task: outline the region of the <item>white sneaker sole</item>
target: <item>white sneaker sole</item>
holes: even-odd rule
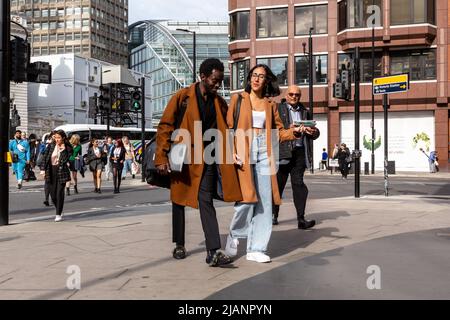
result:
[[[249,261],[251,261],[261,263],[270,263],[271,261],[270,257],[269,259],[259,260],[255,258],[251,257],[246,256],[248,257],[245,258]]]

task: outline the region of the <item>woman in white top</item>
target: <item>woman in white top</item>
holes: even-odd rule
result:
[[[64,131],[60,130],[55,132],[53,136],[54,140],[46,149],[43,156],[43,161],[41,167],[42,172],[45,172],[45,181],[56,209],[56,214],[55,221],[58,222],[62,220],[62,213],[64,205],[65,187],[66,183],[71,180],[69,168],[69,161],[72,150],[71,145],[66,140],[66,135]]]
[[[96,139],[92,139],[88,151],[87,156],[89,164],[90,169],[93,174],[93,180],[95,188],[94,192],[101,194],[101,188],[102,178],[101,180],[103,170],[106,160],[107,155],[104,148],[99,146],[99,141]]]
[[[244,93],[232,97],[227,117],[228,126],[233,129],[235,121],[237,121],[237,129],[235,133],[235,162],[238,168],[239,180],[243,201],[235,204],[235,213],[231,223],[225,253],[231,257],[237,255],[238,238],[247,238],[247,260],[259,262],[271,262],[270,257],[265,254],[272,231],[272,207],[273,201],[277,204],[281,204],[276,175],[276,161],[278,150],[273,148],[279,140],[284,141],[293,140],[301,135],[301,127],[285,129],[278,113],[277,104],[270,99],[280,94],[276,77],[268,66],[260,64],[252,68],[247,77],[247,85]]]
[[[134,180],[135,176],[132,171],[132,167],[135,160],[134,149],[133,145],[132,144],[127,136],[123,136],[122,140],[125,150],[125,158],[124,167],[122,173],[122,179],[125,179],[128,171],[132,174],[132,177]]]

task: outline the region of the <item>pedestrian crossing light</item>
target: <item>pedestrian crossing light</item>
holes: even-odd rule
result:
[[[135,90],[132,94],[131,109],[136,112],[141,110],[141,93],[139,90]]]

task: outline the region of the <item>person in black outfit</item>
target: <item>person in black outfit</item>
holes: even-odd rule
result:
[[[320,131],[316,128],[310,127],[303,127],[302,131],[303,133],[301,138],[293,141],[289,141],[281,143],[279,149],[279,155],[280,163],[277,175],[277,179],[280,196],[282,196],[287,180],[290,174],[293,193],[294,204],[297,212],[298,226],[299,229],[308,229],[313,227],[316,223],[314,220],[310,221],[305,220],[305,210],[308,193],[308,189],[304,182],[304,171],[311,166],[311,151],[312,141],[317,139],[320,135]],[[311,113],[300,103],[301,93],[300,88],[294,85],[287,88],[286,100],[278,106],[280,117],[286,129],[294,125],[294,121],[307,120],[311,120]],[[273,205],[273,225],[278,225],[279,205]]]
[[[50,195],[56,209],[56,214],[55,221],[58,222],[62,221],[62,214],[64,205],[65,187],[66,183],[71,180],[69,168],[69,160],[72,150],[70,145],[67,140],[66,133],[62,130],[57,130],[53,136],[54,140],[45,151],[41,170],[45,172],[45,180],[50,190]]]
[[[120,187],[122,178],[122,171],[124,167],[125,155],[126,152],[123,143],[121,139],[117,139],[114,146],[111,150],[110,157],[110,162],[112,166],[113,172],[114,192],[115,194],[120,193]]]
[[[349,166],[350,162],[347,161],[349,156],[350,156],[350,152],[345,143],[342,143],[338,151],[337,156],[340,170],[342,175],[342,179],[347,179],[347,176],[349,172]]]

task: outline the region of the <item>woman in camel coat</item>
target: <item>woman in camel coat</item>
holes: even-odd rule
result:
[[[259,262],[270,262],[270,257],[265,254],[272,230],[272,203],[281,204],[276,177],[278,152],[278,141],[284,141],[293,140],[302,133],[304,127],[285,129],[279,116],[276,104],[270,98],[280,94],[276,77],[266,65],[257,65],[250,72],[247,78],[247,87],[244,93],[232,97],[227,117],[228,126],[233,129],[235,120],[238,116],[237,128],[235,135],[235,160],[238,167],[238,174],[243,200],[235,205],[235,213],[232,221],[225,251],[228,256],[235,256],[237,252],[238,238],[247,238],[247,260]],[[240,111],[237,113],[237,107],[240,103]]]

